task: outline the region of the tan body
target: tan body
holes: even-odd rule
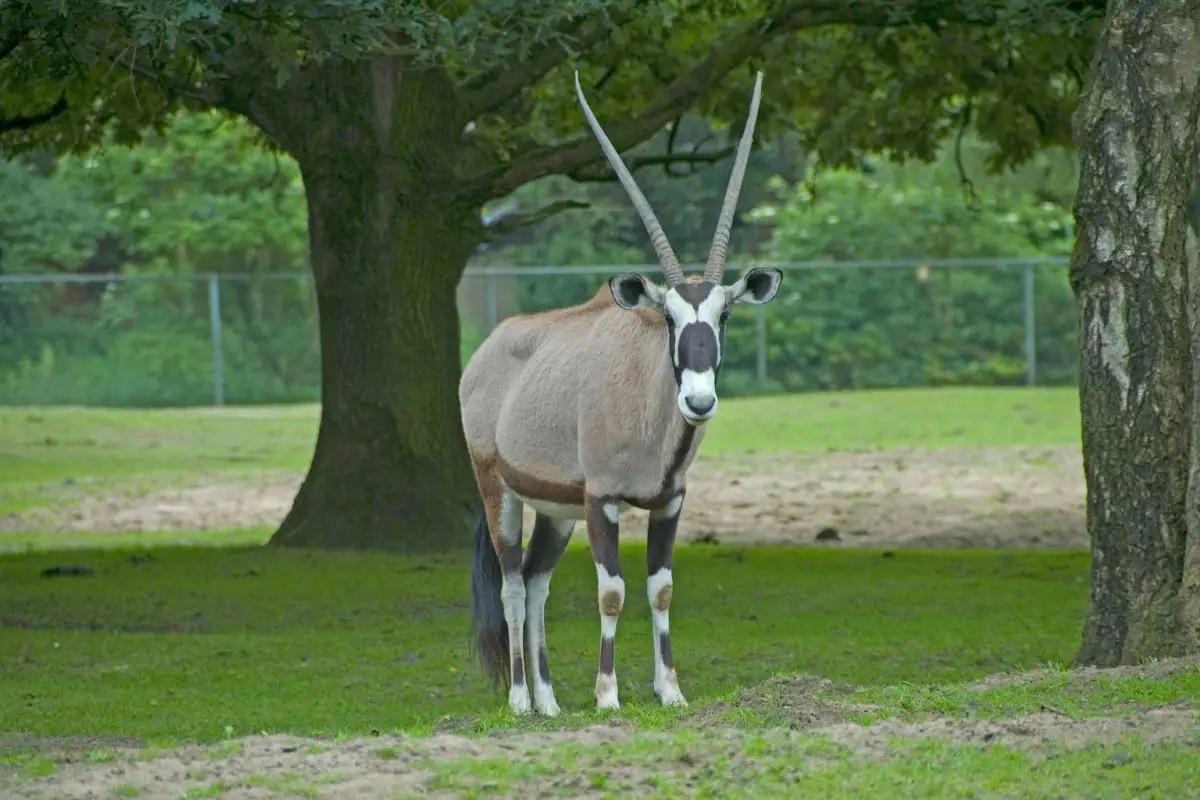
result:
[[[477,471],[499,480],[534,509],[551,517],[585,520],[585,495],[609,498],[644,509],[660,509],[684,488],[686,472],[703,437],[704,426],[692,430],[675,409],[676,386],[667,344],[668,333],[662,315],[649,311],[630,312],[617,306],[607,285],[583,305],[506,319],[480,347],[465,368],[459,389],[468,449]]]

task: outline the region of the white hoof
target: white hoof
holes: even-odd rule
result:
[[[518,716],[528,714],[531,710],[530,698],[528,690],[524,684],[519,686],[511,686],[509,694],[509,708]]]
[[[614,676],[598,675],[597,679],[595,692],[597,700],[597,709],[601,710],[608,709],[617,709],[620,707],[618,697],[617,685]]]
[[[556,701],[553,689],[549,686],[535,686],[534,691],[534,706],[538,713],[544,716],[551,717],[557,716],[560,712],[560,708]]]
[[[656,687],[656,691],[664,707],[685,707],[689,704],[677,686],[666,686],[661,688]]]
[[[654,681],[654,689],[664,707],[671,707],[675,706],[686,707],[688,704],[679,687],[675,671],[672,669],[667,671]]]

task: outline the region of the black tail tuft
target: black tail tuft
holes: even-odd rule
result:
[[[501,594],[503,578],[501,566],[490,537],[486,515],[482,510],[478,516],[474,536],[471,579],[471,623],[474,653],[485,673],[496,687],[503,685],[507,687],[509,680],[509,639],[507,625],[504,615]]]

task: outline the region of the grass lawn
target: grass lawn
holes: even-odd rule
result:
[[[195,472],[199,470],[306,469],[315,439],[319,412],[314,405],[220,409],[127,410],[68,408],[0,408],[0,492],[14,492],[31,484],[102,477]],[[922,389],[810,394],[726,400],[706,437],[702,452],[709,455],[752,452],[795,453],[884,449],[898,447],[978,447],[1016,445],[1071,444],[1079,440],[1078,402],[1076,389]]]
[[[1087,597],[1086,551],[844,551],[693,544],[677,548],[672,624],[674,653],[689,708],[664,711],[653,696],[650,621],[644,594],[644,547],[622,547],[628,591],[616,641],[622,710],[597,714],[592,693],[599,641],[594,569],[580,535],[556,573],[547,612],[550,659],[563,716],[514,720],[501,693],[488,688],[468,658],[467,554],[416,559],[378,553],[313,552],[245,547],[270,531],[249,529],[197,533],[94,535],[96,548],[0,555],[0,796],[65,796],[82,786],[98,797],[217,797],[243,789],[274,796],[387,797],[442,792],[448,796],[509,795],[909,797],[1182,797],[1200,785],[1200,672],[1195,665],[1146,674],[1090,677],[1063,670],[1077,648]],[[49,487],[88,482],[306,466],[316,428],[315,408],[147,411],[12,408],[0,411],[0,511],[54,497]],[[703,447],[708,454],[1075,444],[1079,437],[1075,390],[954,390],[828,394],[728,401]],[[985,674],[1047,667],[1029,678],[970,685]],[[86,566],[86,575],[43,577],[44,568]],[[25,547],[57,539],[17,533]],[[215,547],[160,546],[185,538]]]
[[[591,692],[598,640],[593,567],[584,549],[572,548],[555,576],[548,612],[551,661],[563,716],[515,720],[467,661],[466,556],[413,559],[389,555],[205,548],[24,554],[0,557],[0,787],[14,797],[59,796],[51,787],[86,785],[96,796],[217,797],[242,788],[288,797],[392,797],[439,791],[455,796],[610,793],[614,796],[997,797],[1187,797],[1200,775],[1200,668],[1196,663],[1156,675],[1087,678],[1061,669],[1076,647],[1086,596],[1087,555],[1081,552],[860,552],[689,545],[678,552],[672,629],[688,709],[663,710],[652,695],[649,618],[640,592],[642,548],[624,548],[630,595],[618,632],[617,666],[623,709],[597,714]],[[1048,666],[1026,679],[967,685],[984,674]],[[43,578],[41,569],[67,563],[91,568],[90,576]],[[412,739],[435,731],[468,736]]]
[[[308,734],[429,729],[448,714],[461,724],[486,729],[508,718],[503,696],[489,692],[467,657],[467,555],[415,560],[390,555],[199,548],[30,554],[0,558],[0,684],[16,690],[0,693],[3,727],[46,735],[130,735],[152,739],[213,741],[233,732],[281,731]],[[1071,658],[1086,597],[1086,553],[868,553],[691,545],[678,549],[672,620],[675,654],[685,692],[694,698],[717,695],[777,673],[806,672],[861,685],[959,680],[1014,667],[1030,667]],[[561,706],[588,720],[599,640],[593,567],[586,549],[575,547],[556,572],[548,609],[550,653]],[[618,674],[624,702],[655,718],[649,614],[644,598],[644,548],[622,548],[630,595],[618,635]],[[65,564],[89,567],[92,575],[43,578],[42,568]]]

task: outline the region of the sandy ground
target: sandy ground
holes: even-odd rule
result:
[[[1095,744],[1117,744],[1137,735],[1144,747],[1168,742],[1200,747],[1200,714],[1192,703],[1138,709],[1119,715],[1073,719],[1052,709],[1011,719],[945,718],[933,716],[917,721],[886,719],[867,726],[844,721],[844,710],[813,696],[815,689],[829,688],[826,681],[815,678],[775,680],[744,691],[733,705],[778,716],[782,708],[791,718],[763,732],[709,725],[703,713],[690,720],[699,735],[682,750],[670,732],[640,733],[626,725],[595,725],[581,729],[533,732],[510,730],[476,738],[446,734],[423,738],[384,736],[338,742],[286,736],[256,736],[212,746],[146,752],[128,744],[0,737],[0,751],[34,747],[59,764],[55,774],[6,788],[5,798],[107,798],[118,796],[165,798],[220,796],[224,798],[281,797],[372,798],[407,796],[462,797],[461,788],[443,792],[438,775],[471,773],[448,765],[465,760],[501,759],[511,765],[535,762],[545,748],[573,744],[599,757],[585,767],[525,770],[520,782],[519,797],[597,795],[597,772],[605,777],[605,788],[647,788],[647,780],[665,772],[684,779],[710,771],[714,755],[726,757],[724,769],[735,771],[749,757],[741,745],[748,736],[788,753],[789,744],[795,748],[795,770],[813,769],[834,758],[887,759],[895,754],[896,740],[941,740],[977,747],[999,747],[1047,756]],[[1139,674],[1142,667],[1076,672],[1072,681]],[[814,733],[842,746],[841,752],[814,754],[802,745]],[[1152,665],[1157,675],[1198,668],[1196,659],[1179,659]],[[604,748],[628,742],[637,736],[639,757],[604,757]],[[87,756],[87,747],[107,746],[110,757],[101,763]],[[1005,685],[1009,676],[994,676],[978,684],[980,689]]]
[[[726,543],[815,543],[835,547],[1054,547],[1087,545],[1084,512],[1085,491],[1079,446],[927,452],[837,453],[818,456],[750,456],[699,458],[689,473],[689,495],[679,530],[682,540],[714,540]],[[131,484],[115,489],[78,484],[64,487],[55,505],[0,517],[0,534],[10,532],[202,530],[279,523],[288,509],[303,476],[297,473],[279,472],[232,477],[227,473],[196,477],[191,483],[169,487]],[[632,509],[623,515],[623,539],[643,538],[647,515]],[[532,516],[527,510],[526,530],[531,530]]]

